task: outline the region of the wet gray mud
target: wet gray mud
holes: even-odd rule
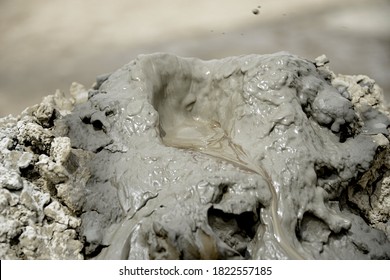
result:
[[[36,109],[25,113],[38,124],[52,120],[46,127],[52,134],[42,152],[56,164],[64,167],[64,177],[59,183],[49,176],[51,196],[42,208],[51,201],[57,201],[78,224],[73,226],[80,257],[102,259],[390,259],[390,225],[389,119],[380,88],[369,77],[336,75],[328,69],[326,56],[312,62],[284,52],[270,55],[249,55],[208,61],[165,54],[143,55],[111,74],[100,76],[85,102],[73,102],[72,111],[63,112],[54,105],[54,116],[37,118]],[[51,142],[70,139],[63,160],[57,158]],[[23,226],[12,238],[13,242],[5,252],[22,250],[18,241],[24,230]],[[35,171],[44,174],[46,162],[39,157],[41,169]],[[22,179],[36,185],[36,179],[21,175]],[[44,226],[48,220],[44,214],[40,222]],[[29,173],[35,170],[32,158]],[[17,147],[8,143],[7,150]]]

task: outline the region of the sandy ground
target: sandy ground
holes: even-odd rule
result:
[[[390,101],[390,16],[390,0],[245,0],[192,1],[188,0],[145,1],[125,0],[102,1],[94,0],[30,0],[0,0],[0,116],[19,113],[24,108],[39,102],[42,97],[53,93],[57,88],[67,93],[71,82],[77,81],[90,87],[97,75],[113,71],[142,53],[169,52],[184,56],[194,56],[206,59],[219,58],[226,56],[253,53],[271,53],[279,51],[287,51],[311,59],[324,53],[331,59],[331,67],[336,73],[351,74],[365,74],[375,79],[384,90],[386,96]],[[253,8],[260,10],[257,15],[252,13]]]

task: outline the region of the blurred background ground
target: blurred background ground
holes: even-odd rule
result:
[[[286,51],[311,59],[325,53],[330,59],[332,68],[336,73],[349,74],[365,74],[376,80],[385,92],[386,98],[390,101],[390,0],[205,0],[137,0],[113,0],[109,1],[89,0],[0,0],[0,117],[9,114],[18,114],[25,108],[41,101],[42,97],[53,93],[57,88],[67,93],[71,82],[78,81],[88,87],[93,83],[97,75],[115,70],[140,54],[156,52],[168,52],[184,56],[192,56],[205,59],[220,58],[227,56],[255,53],[261,54]],[[255,15],[252,9],[258,9],[259,13]]]

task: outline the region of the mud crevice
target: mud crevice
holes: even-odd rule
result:
[[[211,207],[208,211],[207,215],[208,219],[208,223],[218,237],[220,239],[230,247],[240,253],[241,257],[246,257],[247,253],[247,248],[248,244],[255,236],[257,229],[260,225],[260,221],[258,215],[254,213],[249,211],[238,214],[227,213],[221,210]]]
[[[97,244],[99,245],[93,244],[86,242],[85,241],[83,254],[86,260],[95,258],[97,256],[106,248],[110,246],[109,245]],[[94,249],[91,249],[92,248]]]
[[[224,196],[228,191],[228,188],[231,186],[228,184],[227,184],[222,183],[217,186],[218,192],[212,202],[216,204],[220,203],[222,200]]]
[[[318,180],[331,181],[332,181],[338,178],[338,172],[336,168],[332,166],[324,164],[325,163],[316,163],[315,166],[314,166],[317,177]]]

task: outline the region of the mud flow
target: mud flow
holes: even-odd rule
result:
[[[237,87],[230,89],[229,93],[222,91],[223,87],[208,69],[204,66],[203,76],[195,75],[192,71],[192,66],[186,65],[186,61],[176,61],[177,67],[172,67],[170,72],[164,65],[164,59],[152,63],[153,72],[156,76],[154,80],[157,84],[152,94],[152,104],[159,114],[159,126],[160,138],[165,145],[182,149],[190,149],[229,162],[242,169],[262,176],[267,183],[272,196],[271,207],[271,218],[269,222],[275,238],[284,252],[292,259],[304,259],[285,239],[278,214],[278,194],[273,186],[272,179],[265,169],[251,158],[242,146],[233,142],[231,135],[232,127],[235,121],[234,109],[241,101],[238,97],[243,89],[241,83],[231,83]]]

